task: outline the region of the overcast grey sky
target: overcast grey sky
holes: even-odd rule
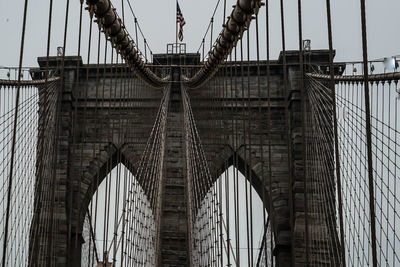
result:
[[[374,59],[400,55],[400,0],[368,0],[367,5],[367,13],[369,52],[369,58]],[[175,42],[176,0],[130,0],[148,42],[154,53],[165,53],[167,43]],[[332,6],[334,41],[338,61],[355,61],[362,60],[359,0],[332,0]],[[18,66],[24,0],[0,1],[0,66]],[[48,12],[49,0],[29,0],[27,28],[23,66],[37,66],[36,57],[46,55],[46,45],[48,21]],[[187,23],[184,28],[184,41],[187,45],[188,52],[196,52],[205,32],[217,0],[180,0],[181,9]],[[321,0],[303,0],[304,39],[312,39],[312,49],[320,49],[327,48],[326,18],[325,1]],[[285,5],[287,49],[297,49],[297,0],[285,0]],[[56,46],[62,46],[63,40],[65,5],[66,1],[54,0],[54,9],[51,54],[56,55]],[[281,48],[279,0],[271,0],[270,4],[271,24],[271,59],[276,59]],[[68,34],[67,55],[76,55],[77,49],[79,10],[79,0],[71,0],[69,30]],[[261,9],[260,26],[262,57],[265,57],[265,8]],[[223,1],[221,0],[220,7],[215,17],[214,34],[214,39],[221,30]],[[126,24],[129,32],[134,35],[133,18],[126,5]],[[83,36],[87,36],[88,27],[88,12],[84,11],[84,31]],[[120,15],[122,15],[120,7],[121,0],[112,0]],[[227,0],[227,14],[231,13],[231,7],[236,0]],[[87,38],[86,43],[83,47],[84,52],[87,48]],[[254,26],[251,31],[254,37]],[[259,228],[254,232],[261,232]]]
[[[373,59],[391,56],[400,54],[400,38],[399,34],[400,24],[400,0],[380,0],[378,1],[367,1],[368,36],[369,42],[369,58]],[[156,53],[165,53],[167,44],[175,41],[175,19],[176,11],[175,0],[136,0],[131,3],[141,26],[151,48]],[[336,0],[332,2],[334,41],[334,45],[337,50],[337,60],[361,60],[361,41],[359,0]],[[19,51],[24,0],[0,1],[0,35],[2,39],[0,46],[0,66],[17,66]],[[46,55],[46,47],[49,0],[30,0],[29,4],[24,66],[36,66],[36,57]],[[180,5],[184,16],[187,23],[184,28],[184,41],[187,45],[188,52],[195,52],[199,46],[208,24],[217,0],[180,0]],[[326,20],[325,1],[317,0],[303,1],[304,32],[304,39],[312,39],[312,48],[327,48]],[[297,49],[297,0],[285,0],[285,6],[287,49]],[[66,1],[54,1],[54,11],[51,54],[55,55],[57,46],[62,46],[65,5]],[[279,0],[270,1],[271,9],[271,57],[276,59],[281,49],[279,11]],[[71,1],[67,51],[67,55],[73,55],[77,53],[77,38],[79,14],[79,0]],[[214,33],[214,39],[221,30],[222,18],[223,0],[221,0],[220,7],[215,18]],[[263,7],[260,19],[261,48],[265,43],[265,10]],[[134,35],[133,17],[125,3],[126,23],[129,32]],[[84,11],[84,35],[87,36],[88,20],[88,12]],[[227,0],[227,14],[231,13],[231,8],[236,0]],[[120,0],[112,1],[121,15]],[[265,47],[261,53],[265,57]]]

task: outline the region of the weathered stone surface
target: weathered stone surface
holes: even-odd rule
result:
[[[161,243],[159,264],[166,267],[179,266],[189,266],[189,258],[188,219],[187,212],[188,204],[186,190],[186,179],[184,175],[185,156],[183,135],[184,131],[183,114],[183,110],[180,83],[174,83],[171,88],[170,102],[167,119],[167,128],[166,149],[164,165],[165,171],[163,190],[161,220],[161,230],[160,237]],[[173,73],[178,72],[179,76],[180,68],[174,68]]]
[[[208,164],[214,181],[230,166],[234,165],[249,179],[260,197],[265,196],[266,207],[271,217],[275,244],[274,253],[277,266],[289,266],[293,257],[297,266],[304,266],[305,260],[304,234],[305,230],[304,205],[304,171],[302,149],[300,101],[298,83],[297,53],[288,53],[288,62],[292,63],[288,70],[289,94],[288,98],[289,120],[286,125],[282,69],[281,61],[271,62],[270,99],[268,95],[265,63],[260,64],[260,80],[257,79],[257,64],[249,66],[249,85],[241,86],[241,75],[248,75],[239,68],[233,70],[234,75],[230,75],[230,67],[221,70],[214,79],[214,83],[189,91],[193,112]],[[80,266],[81,243],[76,247],[66,242],[68,233],[80,236],[86,209],[97,187],[112,168],[122,161],[134,173],[151,131],[163,92],[139,84],[139,90],[131,92],[128,78],[112,79],[116,74],[121,75],[127,70],[120,66],[114,66],[80,65],[80,84],[75,91],[77,58],[73,57],[66,61],[64,90],[62,94],[61,123],[57,161],[54,217],[57,222],[57,230],[54,237],[57,266]],[[158,265],[163,266],[189,266],[187,205],[183,140],[183,115],[179,83],[173,83],[167,125],[160,234],[160,247]],[[326,220],[335,221],[335,214],[331,214],[331,218],[321,218],[321,214],[309,214],[309,228],[315,231],[335,232],[335,225],[327,225]],[[175,58],[157,55],[158,60],[163,64],[178,63],[199,64],[199,59]],[[311,181],[308,192],[314,192],[312,198],[334,203],[334,192],[324,198],[314,191],[317,181]],[[327,62],[327,52],[320,52],[312,59],[320,63]],[[271,127],[269,130],[267,121],[268,101],[271,105]],[[325,247],[311,247],[314,253],[325,253]],[[164,68],[159,68],[155,65],[153,69],[158,73],[166,73]],[[179,80],[180,67],[176,67],[177,75],[172,75],[175,81]],[[293,205],[293,221],[290,223],[290,209]],[[119,107],[120,99],[125,99],[126,105]],[[46,246],[46,240],[39,240],[42,246]],[[267,140],[271,140],[271,148],[267,144]],[[293,194],[292,204],[288,197]],[[293,181],[288,181],[291,172]],[[333,153],[328,148],[326,153]],[[291,151],[287,150],[290,143]],[[44,229],[45,225],[38,226]]]

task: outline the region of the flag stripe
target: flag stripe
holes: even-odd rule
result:
[[[178,36],[180,41],[183,41],[183,27],[186,23],[182,13],[179,6],[179,4],[177,1],[177,21],[175,22],[179,23],[180,27],[179,31],[179,35]]]

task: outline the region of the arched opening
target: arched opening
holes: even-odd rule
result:
[[[194,245],[193,262],[195,266],[271,266],[272,256],[272,249],[274,245],[266,206],[252,184],[239,169],[232,165],[224,171],[215,182],[201,203],[200,210],[196,213],[193,235]]]
[[[129,169],[122,163],[118,163],[107,175],[101,183],[92,198],[87,208],[82,234],[83,239],[81,263],[82,266],[125,266],[129,266],[134,262],[142,266],[155,266],[155,243],[156,227],[152,207],[143,189]]]

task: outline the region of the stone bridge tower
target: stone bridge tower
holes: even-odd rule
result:
[[[250,95],[242,95],[237,86],[230,86],[228,94],[218,96],[218,101],[210,101],[210,96],[218,92],[206,86],[188,91],[199,132],[212,177],[216,180],[227,169],[226,162],[238,168],[251,182],[259,195],[265,194],[273,202],[265,204],[271,217],[275,242],[274,252],[277,266],[289,266],[291,259],[299,266],[305,263],[304,226],[303,172],[301,129],[298,52],[287,52],[289,97],[289,136],[286,131],[284,112],[283,75],[281,59],[271,62],[271,92],[270,99],[272,128],[268,131],[265,121],[267,109],[267,93],[263,94],[262,113],[258,112],[255,106],[249,108],[253,111],[242,118],[243,109],[247,108],[239,98],[255,97],[257,88],[257,65],[250,65]],[[83,222],[92,194],[90,188],[101,183],[106,175],[107,164],[114,166],[121,162],[130,167],[133,174],[151,131],[163,92],[142,85],[142,93],[135,97],[122,94],[121,88],[128,85],[124,79],[114,85],[111,77],[123,70],[124,66],[103,66],[99,69],[94,65],[83,65],[79,57],[67,57],[65,61],[64,81],[60,113],[62,120],[58,138],[58,146],[55,150],[57,159],[55,199],[58,204],[54,211],[58,231],[53,237],[57,266],[80,266]],[[199,55],[195,54],[179,55],[154,55],[154,72],[160,74],[168,67],[171,72],[172,82],[166,133],[165,172],[162,200],[162,214],[160,230],[159,266],[189,266],[188,221],[186,206],[185,160],[181,86],[181,73],[184,66],[201,64]],[[249,119],[258,125],[254,128],[250,147],[225,138],[227,129],[235,129],[235,125]],[[131,107],[125,118],[130,129],[120,129],[108,114],[117,108],[112,104],[115,96],[124,97]],[[262,150],[262,140],[266,140],[269,132],[272,142],[271,151],[272,189],[262,179],[269,180],[267,163],[261,159],[266,158],[269,152],[265,145]],[[313,51],[308,61],[321,66],[328,65],[328,51]],[[289,184],[289,171],[293,178],[293,224],[290,223]],[[336,235],[336,227],[310,218],[310,227],[330,227],[329,232]],[[261,62],[261,85],[266,86],[266,64]],[[79,240],[73,244],[66,244],[69,229]],[[95,88],[98,81],[105,85],[104,95],[99,95]],[[238,99],[236,108],[232,109],[229,105],[232,95]],[[59,66],[60,58],[51,58],[50,65],[54,67]],[[39,58],[40,68],[45,69],[46,58]],[[100,97],[102,101],[95,118],[95,106]],[[37,217],[32,227],[43,228]],[[44,248],[49,240],[35,240]],[[212,118],[224,121],[223,125],[215,125]],[[78,161],[76,153],[83,153],[84,161]],[[218,79],[232,79],[219,72]],[[292,169],[288,169],[288,158],[292,159]],[[100,131],[94,131],[96,123],[101,125]],[[223,108],[223,113],[216,113],[212,111]],[[35,263],[35,255],[32,251],[31,260]],[[111,94],[111,86],[116,91],[116,95]],[[234,134],[245,136],[240,130]],[[41,101],[42,108],[49,104]],[[77,124],[73,124],[73,117],[77,118]],[[86,138],[80,138],[83,130]],[[78,149],[72,149],[73,141]],[[243,75],[238,67],[238,76]],[[334,153],[329,148],[325,153]],[[288,143],[292,149],[288,154]],[[78,83],[78,91],[73,89]],[[102,79],[98,79],[98,70]],[[40,206],[47,203],[35,203]],[[116,137],[121,133],[123,138]],[[42,131],[47,131],[43,125]]]

